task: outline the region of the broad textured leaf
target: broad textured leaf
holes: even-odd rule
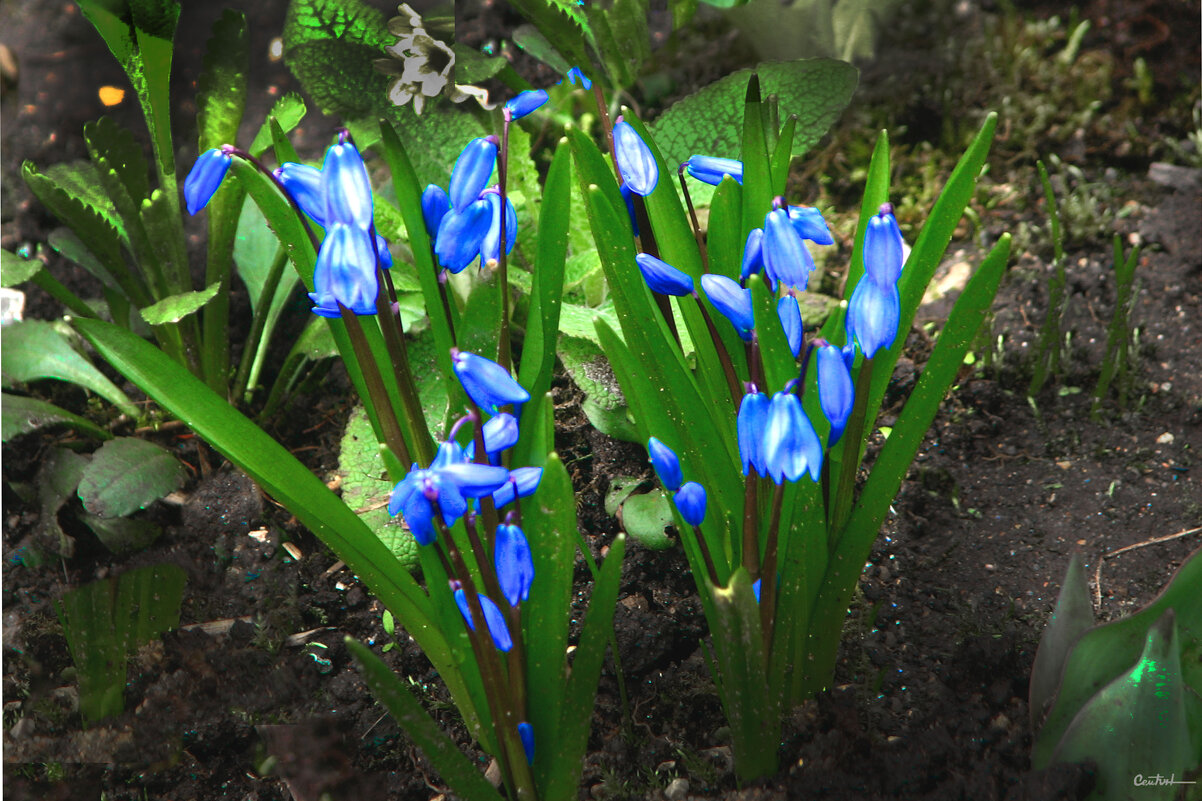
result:
[[[16,286],[29,280],[41,270],[43,266],[42,262],[37,259],[24,258],[5,249],[0,251],[0,287],[7,288]]]
[[[246,104],[247,76],[249,69],[249,43],[245,16],[227,8],[214,26],[213,33],[206,46],[203,69],[197,87],[197,115],[199,147],[200,152],[236,141],[239,127]]]
[[[178,488],[185,475],[183,466],[169,452],[150,442],[129,437],[122,437],[105,442],[94,454],[80,481],[78,494],[88,512],[103,517],[120,517],[144,508]]]
[[[7,326],[4,330],[4,343],[0,372],[5,386],[50,378],[74,383],[103,397],[132,418],[138,417],[138,410],[124,393],[71,347],[66,337],[49,322],[28,320]]]
[[[272,146],[273,140],[270,124],[271,119],[275,120],[283,132],[288,132],[294,129],[304,117],[307,111],[303,98],[295,92],[289,92],[278,99],[273,105],[268,116],[252,141],[249,151],[258,158]]]
[[[309,94],[325,112],[349,118],[377,114],[387,101],[389,77],[373,68],[373,60],[384,55],[383,49],[396,40],[388,32],[384,13],[357,0],[292,0],[283,32],[285,61]]]
[[[44,401],[35,398],[7,393],[0,393],[2,432],[0,439],[5,442],[21,434],[56,425],[65,425],[87,435],[100,439],[111,439],[111,434],[88,420]]]
[[[137,203],[150,194],[149,165],[145,158],[142,147],[131,132],[106,116],[84,125],[84,133],[90,153],[103,155],[108,167],[116,172],[129,195]]]
[[[743,100],[751,70],[740,70],[675,103],[649,126],[669,163],[679,163],[694,154],[739,158],[743,115]],[[798,121],[794,136],[793,155],[802,155],[818,142],[837,118],[852,96],[859,78],[855,68],[843,62],[827,59],[810,59],[794,61],[766,63],[757,66],[756,71],[760,78],[762,95],[778,94],[781,117],[796,113]]]
[[[642,482],[627,479],[625,485],[615,477],[606,498],[607,512],[615,495],[624,495],[621,501],[613,505],[616,511],[620,510],[623,530],[645,547],[655,550],[671,548],[676,543],[666,533],[666,529],[673,524],[673,512],[667,495],[658,486],[649,492],[635,494],[630,492]]]
[[[103,267],[109,283],[116,281],[124,267],[121,251],[121,239],[117,230],[102,213],[73,196],[46,174],[39,173],[33,163],[27,161],[22,166],[22,176],[36,197],[72,230]]]
[[[97,537],[107,549],[116,554],[132,553],[144,549],[154,542],[162,533],[161,527],[150,520],[121,517],[117,518],[106,518],[84,512],[79,518]]]
[[[352,412],[340,444],[339,453],[339,473],[342,478],[342,499],[359,516],[402,564],[411,568],[417,564],[418,544],[400,518],[393,518],[386,507],[394,483],[389,480],[379,446],[363,407],[359,406]]]
[[[160,325],[174,323],[197,311],[215,297],[221,286],[219,282],[215,282],[203,290],[185,292],[165,298],[141,310],[142,317],[149,325]]]
[[[62,556],[70,558],[74,552],[74,540],[63,531],[58,520],[58,512],[65,503],[76,496],[76,490],[84,469],[90,460],[90,456],[82,455],[63,448],[53,447],[40,463],[36,479],[37,496],[40,509],[38,529],[41,539]]]
[[[565,335],[561,337],[558,354],[566,372],[586,396],[581,407],[592,425],[607,436],[634,442],[640,439],[637,428],[629,421],[630,412],[615,375],[597,342],[594,328],[594,334],[587,339]],[[606,319],[593,314],[590,319]]]
[[[94,164],[81,160],[77,161],[57,163],[47,167],[42,175],[65,194],[83,204],[97,214],[114,229],[124,233],[123,223],[115,207],[106,192]]]

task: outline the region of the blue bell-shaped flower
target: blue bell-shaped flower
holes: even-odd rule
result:
[[[473,139],[462,151],[453,168],[450,179],[448,193],[453,209],[461,213],[472,203],[476,201],[488,183],[495,167],[497,155],[497,141],[495,135]]]
[[[522,529],[515,525],[502,524],[497,526],[494,548],[494,565],[497,577],[502,593],[511,606],[517,606],[520,602],[528,599],[530,587],[534,577],[534,567],[530,546]]]
[[[686,161],[688,173],[694,178],[707,184],[715,186],[719,185],[724,177],[728,175],[741,185],[743,181],[743,164],[740,160],[699,155],[693,155]]]
[[[518,497],[527,497],[533,494],[537,489],[542,477],[542,467],[527,466],[514,469],[510,473],[509,481],[492,494],[494,506],[499,509],[511,503]]]
[[[517,383],[507,370],[498,363],[469,352],[452,350],[453,369],[467,394],[478,407],[491,414],[496,414],[499,406],[524,403],[530,399],[529,393]]]
[[[854,405],[854,385],[840,347],[827,343],[817,349],[817,383],[821,407],[831,426],[828,442],[828,448],[834,446],[841,437]]]
[[[903,267],[903,242],[900,230],[892,212],[893,206],[887,203],[881,206],[879,212],[870,219],[865,235],[863,250],[865,273],[880,285],[896,285]]]
[[[532,766],[535,754],[535,743],[533,727],[530,723],[524,721],[518,724],[517,729],[527,762]]]
[[[340,317],[339,303],[357,315],[375,315],[378,286],[375,249],[367,232],[362,228],[342,223],[334,223],[328,229],[319,251],[314,273],[314,291],[309,296],[315,305],[314,312],[321,316]]]
[[[573,67],[566,73],[566,77],[569,83],[573,85],[579,84],[586,90],[590,90],[593,84],[592,80],[585,76],[579,67]]]
[[[504,619],[504,615],[494,602],[483,594],[477,594],[488,630],[495,647],[502,652],[507,652],[512,649],[513,643]],[[476,630],[470,607],[464,589],[455,589],[454,599],[468,627],[472,631]]]
[[[519,427],[517,419],[510,413],[502,413],[493,417],[484,424],[482,433],[486,452],[492,457],[512,447],[517,443],[519,436]]]
[[[436,538],[437,534],[433,521],[433,502],[437,503],[445,524],[451,527],[467,510],[467,501],[453,481],[443,476],[439,470],[419,469],[415,463],[408,474],[392,490],[388,506],[389,514],[394,516],[401,514],[414,537],[420,545],[430,545]]]
[[[701,526],[706,514],[706,492],[703,486],[696,482],[687,482],[678,489],[674,496],[674,501],[685,522],[692,526]]]
[[[765,218],[763,248],[764,265],[769,278],[770,287],[774,289],[777,282],[803,290],[807,287],[810,272],[814,269],[813,259],[785,210],[778,208],[768,213]]]
[[[798,234],[801,238],[809,240],[819,245],[830,245],[835,242],[827,224],[821,213],[817,208],[805,206],[789,206],[787,211],[789,218]]]
[[[865,358],[873,358],[879,349],[892,347],[900,322],[900,296],[895,284],[881,286],[866,273],[857,285],[848,304],[845,323],[849,341],[854,338]]]
[[[767,396],[760,392],[747,392],[741,401],[736,420],[739,451],[744,475],[748,475],[753,466],[761,477],[768,475],[764,447],[764,438],[770,405]]]
[[[797,298],[791,294],[783,295],[778,301],[777,306],[778,316],[785,334],[788,345],[794,357],[798,358],[803,342],[803,323]]]
[[[461,212],[450,210],[442,218],[435,239],[435,253],[441,266],[453,273],[458,273],[479,256],[484,238],[488,234],[492,218],[490,202],[486,199],[482,198],[470,204]]]
[[[536,110],[548,101],[549,95],[545,89],[522,91],[504,104],[504,108],[509,114],[511,120],[518,120]]]
[[[812,425],[806,416],[799,398],[791,392],[778,392],[773,397],[770,405],[764,439],[765,459],[769,477],[778,484],[785,480],[796,481],[808,471],[813,481],[819,480],[822,457],[821,443]]]
[[[443,218],[450,209],[450,201],[446,192],[439,185],[429,184],[422,193],[421,202],[424,224],[429,237],[435,237]]]
[[[667,446],[655,437],[650,437],[647,446],[650,460],[665,489],[669,491],[675,491],[680,488],[683,479],[681,467],[677,455]]]
[[[649,287],[655,292],[662,294],[676,296],[685,296],[691,294],[694,290],[694,283],[692,278],[686,273],[656,257],[645,253],[641,253],[636,256],[636,261],[643,276]]]
[[[322,174],[320,169],[308,165],[292,162],[286,162],[272,172],[274,176],[306,215],[320,226],[325,227],[325,200],[322,189]]]
[[[221,184],[232,162],[231,154],[224,147],[207,150],[200,155],[185,179],[184,186],[184,193],[187,209],[190,215],[195,215],[207,205]]]
[[[740,274],[741,280],[745,282],[751,275],[759,272],[764,267],[763,252],[762,247],[764,232],[763,228],[756,228],[749,233],[744,250]]]
[[[321,173],[321,187],[325,202],[325,226],[340,222],[369,230],[373,223],[373,202],[371,188],[365,166],[355,145],[348,140],[331,146],[326,152]]]
[[[480,498],[491,495],[509,481],[509,472],[504,467],[466,462],[458,462],[439,469],[440,476],[453,482],[460,492],[466,498]]]
[[[613,136],[615,159],[624,183],[630,187],[630,191],[641,196],[648,196],[656,187],[659,175],[657,163],[649,147],[629,123],[620,118],[613,128]]]
[[[489,226],[485,235],[482,240],[480,249],[481,267],[495,268],[499,260],[501,203],[499,192],[487,191],[484,196],[489,205]],[[506,240],[506,254],[511,252],[515,243],[517,232],[517,214],[512,202],[506,197],[505,218]]]
[[[752,308],[751,291],[742,287],[732,279],[722,275],[707,273],[701,276],[701,285],[707,297],[717,310],[730,321],[742,339],[749,341],[755,326]]]

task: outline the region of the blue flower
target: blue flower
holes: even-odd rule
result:
[[[753,583],[752,587],[755,598],[757,603],[761,603],[761,595],[762,579],[756,579]]]
[[[542,467],[527,466],[514,469],[510,473],[508,481],[492,494],[493,501],[496,508],[499,509],[511,503],[518,497],[527,497],[533,494],[537,489],[542,477]]]
[[[778,485],[784,480],[796,481],[808,471],[812,480],[817,481],[820,473],[822,457],[821,443],[812,425],[806,416],[798,397],[791,392],[778,392],[773,396],[768,413],[768,418],[764,436],[764,453],[768,474]]]
[[[641,253],[636,256],[636,261],[643,276],[649,287],[654,291],[661,294],[676,296],[685,296],[691,294],[694,289],[693,279],[686,273],[656,257],[645,253]]]
[[[546,90],[541,89],[535,90],[523,91],[505,103],[504,107],[509,113],[510,119],[517,120],[529,114],[540,107],[548,101],[549,96]]]
[[[827,343],[817,349],[817,383],[821,407],[831,426],[828,442],[828,448],[836,444],[841,437],[854,405],[854,386],[841,347]]]
[[[500,234],[500,196],[498,192],[485,192],[484,198],[488,203],[490,212],[489,219],[489,226],[481,242],[480,251],[481,267],[495,268],[499,258]],[[511,252],[515,243],[517,232],[517,214],[512,202],[506,197],[505,211],[506,245],[506,254]]]
[[[496,648],[505,653],[512,649],[513,643],[504,619],[504,615],[494,602],[482,594],[477,594],[488,630]],[[454,591],[454,599],[469,629],[475,631],[475,625],[465,591],[461,588]]]
[[[755,469],[760,476],[768,476],[764,445],[764,437],[768,419],[769,401],[766,395],[760,392],[748,392],[742,399],[737,416],[737,436],[740,455],[744,475],[748,475],[751,468]]]
[[[575,85],[578,83],[586,90],[592,89],[593,82],[587,77],[583,73],[579,67],[572,67],[566,74],[566,78],[570,84]]]
[[[528,599],[530,587],[534,577],[534,568],[530,546],[523,531],[518,526],[502,524],[497,526],[494,548],[494,565],[497,577],[502,593],[511,606],[517,606],[520,602]]]
[[[819,245],[830,245],[835,242],[827,224],[821,213],[817,208],[804,206],[789,206],[787,211],[789,218],[800,237],[814,242]]]
[[[687,482],[676,491],[674,498],[676,506],[685,522],[692,526],[700,526],[705,518],[706,510],[706,492],[703,486],[696,482]]]
[[[517,729],[528,764],[533,764],[535,753],[535,744],[533,728],[530,723],[524,721],[518,724]]]
[[[751,333],[755,327],[750,289],[742,288],[734,280],[722,275],[707,273],[701,276],[702,287],[711,303],[721,313],[733,324],[739,336],[745,340],[751,340]]]
[[[768,275],[770,286],[775,289],[776,281],[803,290],[807,287],[809,274],[815,267],[813,259],[785,210],[777,208],[766,215],[764,227],[763,254],[765,269]]]
[[[873,358],[879,349],[892,347],[900,321],[900,297],[896,285],[881,286],[866,273],[857,285],[850,299],[846,315],[846,330],[849,341],[854,338],[865,358]]]
[[[640,236],[638,223],[633,200],[633,195],[628,184],[624,183],[620,187],[620,191],[630,220],[634,236]]]
[[[519,435],[519,428],[517,420],[512,414],[502,413],[493,417],[483,425],[483,437],[485,450],[490,456],[498,454],[502,451],[512,447],[517,442]]]
[[[442,218],[435,239],[435,253],[441,266],[453,273],[458,273],[479,256],[484,239],[488,234],[492,218],[490,202],[483,198],[469,204],[461,213],[451,209]]]
[[[777,312],[790,349],[795,358],[799,355],[803,341],[803,324],[797,299],[794,295],[788,294],[779,299],[777,305]]]
[[[613,127],[614,154],[618,168],[624,183],[630,186],[630,191],[641,196],[648,196],[656,187],[659,175],[657,163],[649,147],[629,123],[620,119]]]
[[[871,218],[865,236],[863,249],[865,272],[880,285],[896,285],[903,266],[903,240],[890,203],[882,204],[879,212]]]
[[[325,200],[322,190],[322,173],[318,168],[294,162],[285,162],[272,173],[304,213],[320,226],[325,227]]]
[[[714,186],[720,184],[723,178],[728,175],[741,185],[743,181],[743,164],[740,160],[699,155],[693,155],[686,161],[688,172],[693,178]]]
[[[675,491],[680,488],[683,478],[678,456],[668,447],[655,437],[650,437],[647,446],[650,460],[665,489],[669,491]]]
[[[452,354],[454,371],[465,391],[475,404],[491,414],[495,414],[500,405],[524,403],[530,399],[529,393],[516,382],[507,370],[496,362],[469,352],[454,350]]]
[[[421,202],[424,224],[429,237],[434,237],[438,232],[441,221],[450,209],[450,202],[447,193],[439,185],[431,184],[424,189],[421,198]]]
[[[467,206],[477,200],[487,184],[495,166],[497,154],[497,139],[493,136],[473,139],[463,150],[457,160],[451,174],[448,192],[452,206],[456,212],[462,213]]]
[[[378,286],[375,251],[367,232],[356,226],[336,222],[329,228],[320,248],[314,273],[314,291],[308,295],[315,305],[314,313],[326,317],[340,317],[339,303],[357,315],[375,315]]]
[[[325,224],[341,223],[356,225],[366,231],[372,229],[374,209],[371,188],[366,169],[358,150],[352,142],[344,141],[327,148],[321,172],[321,187],[325,203]]]
[[[442,475],[441,470],[419,469],[415,463],[406,477],[395,486],[391,493],[388,508],[390,515],[401,514],[419,545],[430,545],[436,538],[437,534],[433,521],[433,503],[437,502],[439,510],[446,526],[452,526],[467,509],[467,501],[453,481]]]
[[[441,477],[451,480],[465,498],[480,498],[491,495],[509,481],[509,472],[504,467],[466,462],[458,462],[439,469]]]
[[[232,157],[224,147],[209,150],[200,155],[184,181],[184,196],[189,214],[195,215],[207,205],[221,184],[232,162]]]
[[[745,282],[752,274],[758,273],[764,265],[762,244],[765,231],[761,228],[755,228],[749,234],[745,245],[740,274],[741,280]]]

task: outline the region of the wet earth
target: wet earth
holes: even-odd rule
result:
[[[988,342],[945,401],[873,550],[847,620],[833,688],[794,711],[785,724],[778,775],[745,787],[735,781],[727,732],[705,656],[706,624],[681,550],[628,549],[616,619],[618,655],[603,672],[580,797],[623,799],[1078,799],[1094,786],[1090,766],[1064,766],[1033,773],[1027,687],[1035,651],[1072,552],[1085,556],[1099,620],[1122,617],[1150,601],[1202,539],[1202,468],[1195,464],[1202,441],[1202,172],[1158,168],[1133,153],[1087,152],[1082,167],[1114,183],[1125,213],[1114,223],[1125,244],[1142,243],[1131,324],[1139,328],[1124,408],[1112,389],[1096,418],[1089,413],[1116,295],[1109,242],[1100,238],[1069,251],[1063,367],[1031,402],[1025,392],[1048,303],[1049,253],[1038,245],[1017,253],[999,292]],[[394,643],[382,628],[382,608],[310,533],[183,429],[145,434],[174,452],[189,468],[189,481],[175,499],[147,511],[166,531],[150,548],[116,558],[66,513],[59,520],[75,542],[74,556],[31,567],[14,557],[38,529],[40,509],[13,489],[31,480],[49,448],[69,435],[55,431],[26,435],[4,445],[3,669],[5,794],[14,799],[298,799],[337,798],[434,799],[447,793],[428,763],[374,701],[343,644],[346,635],[365,641],[424,691],[431,712],[480,762],[428,662],[402,631]],[[19,164],[27,157],[41,165],[85,155],[78,131],[99,114],[96,87],[125,84],[121,72],[71,3],[12,3],[0,8],[0,34],[19,70],[4,77],[3,246],[42,241],[54,224],[19,181]],[[125,713],[89,728],[81,726],[74,670],[53,604],[65,591],[92,580],[159,563],[177,564],[188,574],[179,627],[130,658]],[[580,390],[558,379],[556,447],[573,475],[584,539],[598,557],[619,530],[602,503],[611,476],[647,473],[643,450],[596,433],[582,416]],[[271,431],[322,477],[332,476],[342,427],[351,411],[350,389],[337,371]],[[957,290],[956,276],[980,261],[985,243],[1024,220],[1041,225],[1045,212],[1037,200],[986,216],[982,229],[954,240],[939,276],[951,291],[922,309],[918,323],[941,320]],[[264,98],[294,87],[286,68],[263,55],[282,18],[279,2],[249,5],[253,77]],[[1165,3],[1095,3],[1097,47],[1133,48],[1159,28],[1120,24],[1134,5],[1160,21]],[[191,4],[182,27],[173,90],[187,98],[217,5]],[[915,326],[879,424],[889,426],[929,351],[929,331]],[[292,138],[300,152],[320,150],[335,121],[313,117]],[[32,391],[82,412],[87,400],[70,388],[37,386]],[[31,291],[26,316],[58,315],[51,299]],[[107,112],[137,131],[138,111],[129,100]],[[87,292],[89,278],[57,264],[62,280]],[[1196,50],[1165,55],[1196,71]],[[628,708],[620,701],[616,665],[624,676]],[[587,571],[579,558],[577,581],[586,592]]]

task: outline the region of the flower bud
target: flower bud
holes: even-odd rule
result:
[[[630,191],[641,196],[648,196],[656,187],[659,175],[657,163],[649,147],[630,124],[620,119],[613,127],[614,152],[617,165],[624,183],[630,186]]]
[[[534,568],[530,547],[522,529],[514,525],[501,524],[497,526],[494,548],[494,563],[496,574],[502,593],[511,606],[517,606],[520,602],[528,599],[530,586],[534,577]]]
[[[647,445],[650,460],[665,489],[672,491],[679,489],[683,480],[681,468],[677,455],[657,438],[651,437]]]
[[[227,174],[232,158],[222,147],[206,151],[200,155],[184,181],[184,196],[189,214],[195,215],[207,205]]]
[[[439,185],[431,184],[424,189],[421,198],[421,202],[424,224],[429,237],[434,237],[438,231],[440,223],[450,208],[450,202],[446,192]]]
[[[448,193],[452,206],[456,212],[463,212],[466,207],[477,199],[488,183],[495,166],[497,155],[497,142],[494,136],[473,139],[463,150],[457,160],[451,174]]]
[[[549,96],[545,89],[523,91],[505,103],[504,109],[509,112],[510,120],[517,120],[529,114],[540,107],[548,101]]]
[[[707,273],[701,276],[701,283],[706,295],[715,308],[732,323],[740,337],[745,340],[750,340],[752,331],[755,327],[750,289],[742,288],[734,280],[722,275]]]
[[[322,189],[322,171],[309,165],[292,162],[285,162],[272,173],[304,213],[320,226],[325,227],[325,201]]]
[[[803,341],[803,324],[797,299],[794,295],[790,294],[779,298],[777,305],[777,313],[786,337],[790,350],[796,359],[799,355]]]
[[[739,160],[699,155],[692,155],[686,163],[689,174],[694,178],[707,184],[715,186],[719,185],[724,177],[728,175],[741,185],[743,181],[743,163]]]
[[[492,413],[496,413],[496,408],[508,404],[524,403],[530,399],[529,393],[517,383],[506,369],[497,363],[472,353],[457,350],[452,352],[453,369],[468,396],[483,410]]]
[[[821,407],[831,426],[828,442],[828,448],[836,444],[841,437],[854,405],[854,386],[843,355],[842,349],[832,344],[826,344],[817,349],[817,383]]]
[[[675,493],[674,500],[676,505],[686,523],[692,526],[701,526],[706,514],[706,492],[703,486],[696,482],[687,482]]]
[[[691,294],[694,289],[693,279],[686,273],[656,257],[645,253],[641,253],[636,256],[636,261],[643,276],[649,287],[654,291],[661,294],[676,296],[685,296]]]

